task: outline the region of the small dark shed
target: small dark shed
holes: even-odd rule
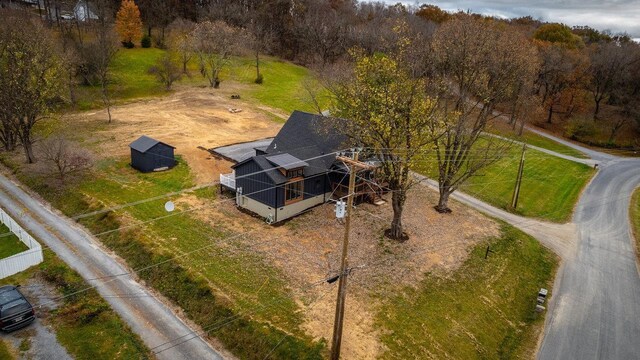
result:
[[[174,155],[174,151],[175,147],[143,135],[129,145],[131,150],[131,166],[136,169],[143,172],[148,172],[164,170],[172,167],[176,165],[176,161]]]

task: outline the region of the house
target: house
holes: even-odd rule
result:
[[[131,150],[131,166],[136,169],[143,172],[160,171],[168,169],[176,165],[174,154],[175,147],[143,135],[129,145]]]
[[[73,10],[74,16],[78,21],[84,22],[92,20],[96,20],[99,18],[92,9],[86,0],[79,0],[76,4]]]
[[[264,218],[272,224],[292,217],[312,207],[329,201],[336,192],[345,192],[348,178],[348,168],[335,158],[337,154],[348,149],[349,137],[337,130],[336,122],[341,120],[299,111],[294,111],[280,131],[267,147],[254,148],[256,154],[232,166],[233,174],[220,174],[221,185],[235,192],[237,205]],[[359,185],[361,189],[360,195],[365,196],[372,193],[368,183],[361,181]]]

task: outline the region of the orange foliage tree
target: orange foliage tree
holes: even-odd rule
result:
[[[139,9],[133,0],[123,0],[120,8],[117,13],[116,20],[116,29],[121,39],[122,43],[125,47],[133,47],[135,42],[140,41],[142,33],[142,23]]]

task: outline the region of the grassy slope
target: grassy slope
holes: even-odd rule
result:
[[[44,321],[55,329],[56,335],[58,340],[75,359],[144,359],[151,358],[150,352],[144,344],[118,316],[100,296],[96,290],[92,289],[75,295],[67,297],[60,301],[60,306]],[[24,283],[29,278],[40,277],[53,284],[62,295],[66,295],[74,293],[89,286],[76,272],[71,269],[54,254],[49,250],[45,250],[43,263],[10,277],[3,279],[3,283],[14,284]]]
[[[126,100],[136,98],[162,95],[167,93],[163,86],[157,82],[154,76],[148,73],[148,69],[154,64],[156,60],[166,52],[163,50],[152,48],[145,49],[141,48],[127,49],[122,48],[117,53],[111,66],[112,82],[108,88],[112,98],[115,100]],[[104,107],[100,94],[100,88],[97,86],[79,86],[77,91],[78,95],[78,109],[84,110]]]
[[[429,274],[417,288],[405,288],[386,303],[380,312],[377,321],[384,330],[381,338],[389,350],[381,357],[387,359],[434,358],[472,359],[498,359],[531,358],[545,317],[534,312],[537,290],[542,287],[551,288],[557,263],[555,256],[532,238],[509,226],[504,225],[501,238],[491,240],[492,253],[488,260],[484,260],[486,244],[476,246],[467,261],[455,273],[443,275]]]
[[[285,111],[287,113],[297,110],[312,112],[317,112],[309,94],[304,85],[305,82],[317,86],[316,80],[307,68],[273,58],[267,57],[261,59],[261,72],[264,77],[264,83],[259,85],[254,83],[256,75],[254,59],[250,58],[238,59],[235,67],[234,78],[243,83],[248,84],[249,88],[245,93],[251,98],[262,104]],[[320,92],[320,106],[327,105],[326,93]]]
[[[635,190],[631,200],[630,211],[631,222],[633,227],[633,233],[635,237],[637,249],[637,254],[640,258],[640,188]]]
[[[555,157],[535,150],[527,150],[523,179],[517,209],[515,213],[530,217],[536,217],[556,222],[564,222],[569,220],[582,189],[593,175],[594,171],[591,167]],[[470,194],[499,208],[506,209],[510,207],[520,160],[521,147],[515,146],[510,148],[503,158],[482,170],[461,186],[460,190]],[[437,170],[432,159],[426,159],[417,171],[435,179]]]
[[[18,237],[12,234],[8,236],[0,236],[0,259],[1,259],[20,253],[20,252],[28,250],[28,247],[21,242]],[[4,225],[0,224],[0,235],[6,234],[11,231]]]
[[[306,336],[300,326],[302,319],[297,305],[278,271],[255,256],[248,253],[224,237],[234,234],[222,225],[214,228],[188,215],[174,216],[126,231],[116,231],[99,237],[108,246],[125,259],[132,268],[139,269],[162,262],[162,266],[136,272],[142,279],[180,306],[191,319],[203,327],[216,329],[208,334],[215,337],[240,358],[263,358],[278,342],[283,341],[271,356],[275,358],[299,358],[318,359],[326,345],[322,342],[315,342]],[[96,172],[75,188],[60,192],[48,186],[46,179],[25,176],[18,172],[20,179],[69,216],[90,212],[106,206],[126,203],[172,192],[193,186],[188,166],[183,162],[169,172],[143,174],[131,169],[127,160],[104,160],[99,164]],[[95,234],[121,227],[125,217],[134,221],[143,221],[167,215],[163,207],[165,198],[121,210],[83,219],[79,221]],[[199,191],[196,195],[214,201],[216,192],[210,189]],[[266,277],[270,280],[258,291],[256,282],[263,283]],[[276,302],[277,306],[262,309],[260,305]],[[175,262],[170,259],[190,251],[190,256],[179,257]],[[219,327],[221,319],[236,319]],[[280,329],[286,329],[291,335],[283,339],[284,333]]]
[[[512,138],[517,141],[525,142],[531,145],[536,146],[560,153],[578,158],[589,158],[586,155],[572,148],[527,130],[525,130],[521,136],[517,135],[512,129],[505,124],[498,123],[488,131],[506,137]]]

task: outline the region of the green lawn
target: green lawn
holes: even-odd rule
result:
[[[524,142],[528,144],[546,149],[562,154],[579,158],[587,158],[589,157],[579,151],[550,139],[532,132],[525,129],[522,135],[518,135],[510,128],[505,124],[499,123],[489,130],[489,132],[493,133],[513,139],[517,141]]]
[[[508,210],[527,217],[534,217],[560,223],[569,221],[572,215],[574,206],[583,188],[593,175],[595,171],[589,166],[566,160],[531,149],[527,150],[522,183],[517,209],[511,210],[510,207],[521,154],[521,147],[516,145],[509,149],[502,159],[483,169],[461,186],[460,190],[476,197],[497,207]],[[432,159],[428,158],[419,166],[417,171],[437,180],[436,174],[437,168]]]
[[[153,357],[142,341],[110,307],[104,299],[93,288],[77,295],[69,296],[60,301],[60,306],[47,317],[42,320],[47,325],[52,326],[55,331],[57,339],[67,350],[71,356],[77,359],[93,359],[97,360],[120,359],[149,359]],[[51,251],[47,249],[44,253],[44,262],[27,270],[2,280],[6,284],[25,284],[29,278],[38,278],[43,279],[50,283],[63,295],[68,295],[85,288],[89,285],[76,272],[71,269]],[[2,348],[0,345],[0,359],[5,359],[2,355]]]
[[[3,259],[27,250],[28,250],[28,247],[18,239],[18,237],[12,234],[10,235],[5,235],[11,232],[6,226],[0,224],[0,259]]]
[[[112,81],[108,88],[112,98],[117,101],[168,94],[163,85],[157,82],[154,76],[148,73],[148,69],[154,64],[156,60],[164,54],[164,50],[153,48],[137,48],[129,49],[121,48],[117,53],[114,60],[111,65]],[[79,86],[77,90],[78,96],[78,109],[84,110],[104,107],[101,97],[100,88],[97,86]]]
[[[636,253],[640,257],[640,188],[636,188],[631,199],[630,211],[631,223],[633,227],[633,235],[634,233],[637,248]]]
[[[255,84],[256,73],[255,66],[255,59],[251,58],[238,59],[235,65],[235,79],[248,85],[249,89],[243,94],[260,103],[275,108],[280,109],[287,113],[297,110],[312,112],[317,112],[311,96],[305,87],[305,83],[309,84],[309,87],[319,92],[318,100],[323,110],[328,104],[326,91],[319,90],[319,85],[316,78],[309,69],[271,57],[262,57],[261,62],[261,72],[264,77],[264,84]]]
[[[301,326],[303,321],[300,309],[285,281],[282,273],[228,237],[243,229],[230,229],[223,223],[213,227],[186,213],[125,230],[111,232],[98,237],[109,247],[125,259],[133,269],[142,269],[151,264],[163,263],[163,265],[138,271],[138,276],[183,309],[188,316],[202,327],[212,327],[217,330],[211,334],[240,358],[263,358],[282,340],[272,356],[276,358],[298,358],[319,359],[326,346],[323,341],[315,341],[307,336]],[[193,186],[188,166],[182,161],[170,171],[144,174],[134,170],[128,164],[128,159],[113,159],[100,161],[94,174],[74,188],[67,191],[57,191],[49,186],[45,179],[21,177],[24,181],[67,215],[72,216],[184,189]],[[168,199],[161,199],[79,220],[96,235],[135,222],[144,221],[167,215],[163,205]],[[215,189],[204,189],[193,193],[198,197],[214,201],[216,194]],[[237,319],[219,328],[215,326],[223,319]],[[270,302],[278,305],[264,308],[260,306]],[[264,283],[257,292],[257,282]],[[285,332],[291,335],[283,339]],[[190,253],[186,256],[175,256]]]
[[[428,274],[419,286],[405,288],[383,306],[377,317],[377,324],[381,328],[382,340],[388,349],[381,359],[421,359],[430,358],[453,359],[499,359],[532,358],[537,344],[537,338],[542,329],[544,316],[535,312],[536,296],[540,287],[551,289],[557,262],[556,257],[532,238],[510,226],[503,224],[502,237],[490,241],[492,251],[487,260],[484,259],[487,243],[475,247],[466,262],[457,270],[449,274]]]

